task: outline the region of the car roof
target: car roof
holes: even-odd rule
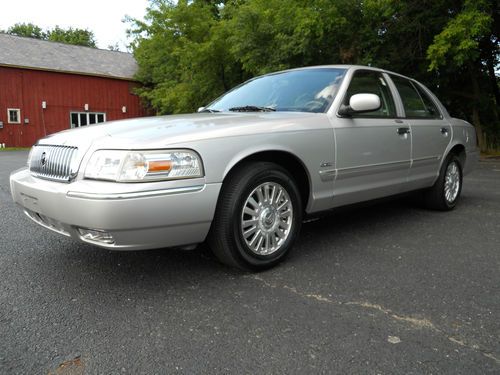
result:
[[[364,65],[348,64],[333,64],[329,65],[319,65],[295,68],[272,72],[264,75],[270,75],[283,72],[291,71],[295,71],[315,69],[336,68],[350,70],[348,69],[353,69],[357,70],[360,69],[377,71],[400,76],[409,79],[414,80],[414,79],[392,71],[375,67],[368,66]]]

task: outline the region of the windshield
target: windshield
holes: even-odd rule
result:
[[[219,111],[285,111],[314,112],[321,113],[327,110],[335,97],[346,69],[328,68],[314,68],[276,73],[256,78],[244,83],[217,99],[208,106],[206,110]]]

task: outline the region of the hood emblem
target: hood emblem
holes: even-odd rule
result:
[[[47,162],[46,156],[46,152],[43,152],[41,155],[40,160],[42,168],[43,166],[44,168]]]

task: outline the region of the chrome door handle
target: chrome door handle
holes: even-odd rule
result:
[[[446,135],[449,133],[449,129],[445,127],[442,127],[440,130],[441,134]]]
[[[402,135],[409,134],[410,132],[410,131],[409,127],[402,127],[397,129],[397,133],[398,135]]]

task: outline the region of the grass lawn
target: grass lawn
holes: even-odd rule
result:
[[[489,150],[485,152],[481,152],[481,159],[484,159],[495,158],[495,159],[500,157],[500,150]]]
[[[31,148],[27,147],[7,147],[5,148],[0,148],[0,152],[5,151],[15,151],[24,150],[28,150]]]

